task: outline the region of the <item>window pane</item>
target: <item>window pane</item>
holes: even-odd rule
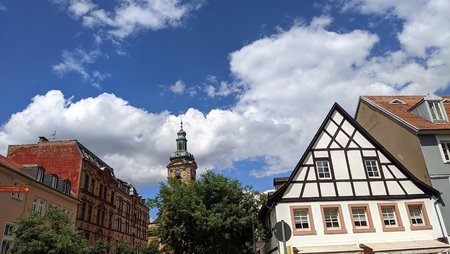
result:
[[[449,155],[449,151],[450,143],[446,142],[441,142],[441,146],[445,159],[445,161],[449,161],[450,159]]]
[[[295,225],[296,229],[309,229],[309,218],[308,214],[307,209],[297,209],[295,210],[294,211],[294,217]]]
[[[411,219],[411,223],[414,225],[423,225],[424,223],[422,211],[422,207],[419,205],[411,205],[413,206],[409,206],[409,210]]]
[[[367,173],[369,177],[378,177],[380,176],[379,171],[378,169],[376,160],[365,160],[365,165]]]
[[[339,220],[338,215],[338,209],[336,208],[325,208],[324,211],[325,223],[327,228],[340,228]]]
[[[382,210],[383,219],[384,225],[389,226],[394,226],[397,224],[396,221],[394,210],[394,208],[392,207],[383,207]]]
[[[365,208],[352,208],[353,220],[356,228],[357,227],[367,227],[368,225],[367,221],[366,212]]]
[[[328,161],[317,161],[316,163],[319,179],[327,179],[331,178],[331,175],[329,167]]]

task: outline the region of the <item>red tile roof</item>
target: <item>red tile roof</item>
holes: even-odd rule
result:
[[[21,165],[11,160],[6,157],[5,157],[2,155],[0,155],[0,164],[2,164],[12,169],[19,170],[20,170],[21,166]]]
[[[421,95],[417,96],[361,96],[361,100],[368,102],[374,106],[384,110],[391,114],[391,116],[395,116],[399,118],[410,125],[416,128],[416,130],[437,130],[450,129],[450,123],[433,123],[413,113],[408,111],[414,106],[420,102],[426,95]],[[450,103],[444,103],[444,107],[446,111],[448,117],[450,120]],[[403,101],[406,104],[390,104],[389,102],[396,99]],[[442,100],[449,99],[450,101],[450,96],[440,96]]]

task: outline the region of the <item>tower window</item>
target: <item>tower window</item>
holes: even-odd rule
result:
[[[182,150],[182,144],[180,141],[178,144],[178,150]]]

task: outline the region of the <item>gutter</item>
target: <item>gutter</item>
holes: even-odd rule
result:
[[[447,242],[448,244],[448,234],[445,227],[443,227],[443,220],[442,215],[439,208],[437,207],[439,203],[440,204],[443,206],[445,206],[445,205],[441,197],[438,197],[433,203],[435,210],[436,213],[438,217],[438,220],[440,228],[442,235],[442,237],[446,244]]]
[[[391,112],[383,108],[377,104],[366,98],[361,96],[360,99],[361,100],[365,102],[374,107],[380,111],[386,114],[395,120],[401,123],[412,130],[417,133],[419,130],[418,128],[404,120]]]

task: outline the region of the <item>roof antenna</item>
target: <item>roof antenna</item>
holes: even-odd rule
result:
[[[51,134],[52,138],[52,140],[55,140],[56,138],[57,126],[56,124],[54,132]]]

